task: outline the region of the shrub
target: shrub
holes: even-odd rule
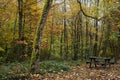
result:
[[[24,62],[26,63],[20,63],[14,62],[16,63],[11,63],[5,64],[0,66],[0,80],[21,80],[19,79],[24,80],[28,77],[24,74],[28,73],[29,70],[28,67],[29,66],[28,63]]]
[[[64,63],[53,61],[43,61],[42,63],[41,61],[40,68],[40,69],[44,69],[48,72],[55,72],[64,71],[68,71],[70,68],[70,66],[64,64]]]

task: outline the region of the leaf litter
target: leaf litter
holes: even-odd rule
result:
[[[75,65],[77,66],[71,66],[71,70],[67,71],[63,71],[59,72],[47,73],[46,71],[46,73],[42,75],[38,74],[34,74],[34,77],[32,73],[31,77],[32,75],[32,79],[37,80],[120,80],[120,64],[116,64],[112,65],[109,67],[104,68],[104,67],[91,68],[87,67],[90,65],[83,64],[79,66]],[[38,77],[35,77],[36,76]]]

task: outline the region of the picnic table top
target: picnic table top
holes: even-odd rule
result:
[[[101,58],[110,59],[110,57],[106,57],[96,56],[89,56],[89,58]]]
[[[90,56],[89,59],[99,59],[110,60],[111,58],[110,57],[106,57],[94,56]]]

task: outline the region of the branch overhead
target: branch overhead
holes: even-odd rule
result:
[[[94,19],[99,21],[104,18],[104,16],[100,18],[89,15],[85,13],[82,7],[82,4],[80,0],[77,0],[78,4],[79,2],[80,9],[84,16]]]

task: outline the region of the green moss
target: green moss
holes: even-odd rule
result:
[[[40,55],[38,51],[36,50],[39,50],[39,45],[41,45],[37,43],[41,42],[42,38],[42,33],[44,28],[44,24],[45,24],[48,12],[50,8],[50,6],[52,2],[52,0],[46,0],[46,2],[42,13],[40,23],[38,27],[37,28],[37,32],[34,40],[33,47],[33,51],[31,56],[30,69],[33,64],[37,59],[38,57],[39,59],[39,55]]]

